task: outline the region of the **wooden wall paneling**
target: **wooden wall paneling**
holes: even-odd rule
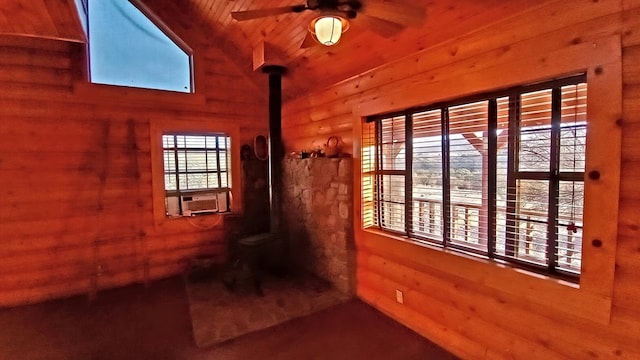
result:
[[[12,236],[5,239],[6,246],[0,249],[0,253],[4,257],[10,258],[11,257],[31,256],[33,254],[38,254],[49,251],[55,253],[58,251],[70,251],[84,247],[92,247],[94,243],[116,243],[122,241],[123,236],[132,236],[124,230],[120,234],[116,234],[112,238],[104,237],[100,238],[96,236],[96,232],[86,231],[82,233],[71,232],[47,234],[34,234],[30,236]],[[153,241],[160,241],[154,236]],[[144,230],[141,232],[147,234]],[[139,232],[137,235],[141,236]]]
[[[465,359],[480,359],[487,352],[487,348],[478,343],[459,334],[451,332],[448,328],[424,315],[410,308],[403,307],[397,304],[396,301],[388,296],[366,286],[358,286],[357,295],[366,302],[391,317],[420,334],[424,336],[428,335],[430,340],[444,347],[455,355]]]
[[[630,56],[626,55],[622,57],[625,63],[623,76],[626,87],[633,87],[640,82],[640,65],[632,61],[638,57],[634,56]],[[634,113],[629,113],[629,117],[628,121],[638,122],[638,116]],[[638,52],[637,47],[627,48],[626,47],[625,52],[632,51]],[[627,96],[626,92],[624,96]],[[636,93],[634,90],[632,92]]]
[[[542,359],[551,359],[563,356],[579,358],[585,354],[574,354],[568,355],[559,350],[564,350],[567,348],[550,349],[544,338],[549,336],[542,335],[540,340],[537,335],[522,339],[515,343],[512,338],[514,333],[509,329],[499,328],[491,318],[488,322],[477,316],[468,316],[453,307],[457,304],[448,299],[443,301],[416,291],[410,290],[405,292],[406,299],[401,307],[410,309],[431,319],[449,331],[481,344],[493,344],[493,348],[500,351],[502,357]],[[363,286],[372,289],[388,297],[392,300],[395,290],[403,286],[385,276],[381,276],[371,272],[359,274],[359,278],[364,282]]]
[[[17,46],[0,46],[2,50],[0,53],[0,62],[4,65],[12,65],[30,67],[34,66],[37,67],[53,68],[58,69],[70,69],[72,64],[67,52],[51,51],[45,51],[39,50],[37,54],[33,54],[35,50]],[[47,55],[42,57],[43,52]]]
[[[631,280],[640,269],[640,258],[638,254],[640,251],[640,246],[635,239],[637,237],[621,236],[620,240],[619,253],[617,259],[617,263],[618,267],[617,272],[617,276],[620,276],[619,280]],[[638,300],[636,295],[637,291],[637,287],[630,281],[618,281],[616,290],[626,294],[626,296],[621,296],[621,301],[628,305],[633,304],[638,305]]]
[[[608,357],[618,352],[628,354],[638,350],[634,348],[635,337],[623,328],[608,331],[596,328],[588,321],[577,317],[568,316],[561,317],[543,305],[535,305],[525,300],[517,293],[501,292],[484,288],[481,281],[470,281],[451,277],[451,272],[444,273],[436,269],[428,270],[429,265],[416,267],[415,262],[407,261],[406,257],[389,258],[389,251],[381,250],[365,249],[358,252],[358,287],[377,288],[390,299],[394,298],[395,288],[404,291],[405,305],[408,299],[416,296],[429,298],[424,300],[427,306],[418,306],[411,310],[430,316],[441,316],[437,313],[430,315],[432,308],[439,312],[457,312],[470,314],[467,319],[483,318],[487,321],[494,321],[508,333],[536,341],[541,348],[549,348],[557,352],[557,356],[536,358],[560,358],[582,358],[592,356]],[[446,323],[439,321],[439,326],[445,326],[452,331],[460,331],[458,322]],[[393,285],[385,289],[379,287],[388,279],[393,280]],[[501,349],[505,348],[492,341],[479,341],[479,343],[491,344]],[[574,329],[590,328],[593,332],[586,334]],[[398,304],[398,314],[408,311]],[[473,339],[475,331],[464,336]],[[577,305],[574,301],[568,300],[565,304]],[[428,331],[422,334],[430,338],[432,334]],[[517,341],[515,350],[521,351],[520,345]],[[442,304],[447,304],[456,308],[447,310],[447,306]],[[553,341],[559,338],[564,339],[559,343]],[[533,329],[546,329],[537,332]],[[589,347],[583,347],[587,342]],[[395,262],[402,261],[402,265]],[[518,358],[527,354],[523,353]]]
[[[116,100],[105,101],[102,106],[97,106],[85,98],[79,102],[72,102],[72,96],[61,96],[53,100],[8,100],[0,99],[0,115],[7,116],[15,116],[18,110],[22,116],[33,118],[48,118],[52,115],[60,118],[62,113],[66,119],[73,119],[80,120],[90,118],[106,118],[112,121],[123,121],[133,116],[140,119],[174,119],[186,116],[197,117],[206,122],[207,117],[216,116],[233,119],[243,120],[250,124],[255,121],[255,113],[261,111],[248,109],[246,113],[234,111],[234,105],[229,103],[222,108],[218,108],[199,106],[197,110],[180,110],[175,108],[179,105],[172,106],[168,104],[156,103],[147,100],[125,104],[120,103],[120,107],[115,107]],[[78,112],[70,113],[65,113],[64,109],[68,106],[71,102]],[[204,96],[200,105],[206,105]]]
[[[0,252],[1,255],[8,258],[14,256],[19,257],[25,255],[30,255],[31,252],[36,253],[51,251],[53,253],[59,251],[63,251],[90,245],[88,234],[66,233],[64,234],[46,234],[38,236],[23,237],[17,236],[6,236],[3,243],[4,244]]]
[[[224,247],[226,246],[226,240],[224,237],[224,232],[220,226],[205,227],[195,222],[190,231],[175,233],[166,233],[150,234],[149,249],[150,252],[159,254],[164,253],[169,253],[174,250],[197,247],[201,245]]]
[[[614,316],[612,317],[611,328],[617,329],[617,333],[623,334],[623,336],[617,343],[624,347],[627,350],[619,355],[614,352],[614,355],[623,356],[623,355],[630,358],[637,353],[637,341],[635,341],[633,337],[640,332],[640,324],[636,319],[640,319],[640,313],[637,306],[629,307],[625,307],[614,304],[613,310]]]
[[[576,333],[572,331],[575,327],[590,326],[589,322],[577,317],[568,317],[560,318],[546,307],[525,302],[519,295],[498,291],[487,291],[488,289],[476,283],[431,269],[425,271],[401,264],[375,253],[361,252],[358,256],[358,263],[362,265],[363,282],[365,286],[372,286],[366,278],[372,275],[381,278],[373,282],[392,280],[397,288],[405,291],[405,297],[410,298],[415,293],[454,308],[450,311],[473,313],[473,317],[488,322],[494,321],[497,315],[501,320],[499,324],[501,332],[516,334],[535,342],[537,347],[546,348],[569,358],[583,358],[590,355],[580,346],[586,342],[594,344],[589,350],[605,356],[615,350],[610,347],[626,334],[599,332],[585,333]],[[532,328],[547,328],[545,332],[530,333]],[[564,343],[553,343],[556,337],[564,337]],[[392,287],[383,293],[394,295]],[[443,306],[429,306],[445,312]],[[417,312],[424,312],[427,308],[416,308]],[[439,289],[435,293],[432,289]],[[474,333],[470,333],[472,339]]]
[[[632,102],[637,101],[640,97],[640,84],[632,82],[635,80],[627,78],[627,82],[625,84],[625,90],[624,97],[625,95],[625,100]],[[634,58],[628,55],[627,60],[631,60]]]
[[[640,68],[638,64],[640,56],[640,3],[636,0],[624,0],[623,5],[626,10],[623,16],[624,27],[623,38],[623,69],[622,74],[624,83],[622,125],[623,129],[622,142],[622,156],[620,210],[618,249],[616,257],[616,279],[614,290],[614,303],[612,324],[616,325],[632,334],[640,334],[640,314],[637,310],[640,304],[637,284],[640,265],[640,248],[637,242],[639,226],[636,215],[640,206],[640,197],[637,190],[637,177],[640,172],[640,165],[637,141],[640,122],[639,112],[640,108],[640,97],[637,88],[640,83]]]
[[[55,193],[55,199],[64,201],[69,208],[73,208],[77,189],[81,191],[86,191],[84,197],[88,202],[93,198],[89,191],[93,191],[96,195],[100,179],[96,173],[86,173],[78,172],[76,176],[70,177],[68,173],[42,172],[33,176],[26,176],[23,171],[2,171],[3,179],[0,180],[0,184],[10,196],[15,198],[14,202],[19,202],[23,199],[23,204],[27,205],[38,201],[37,194],[49,191]],[[122,177],[117,178],[111,178],[109,182],[112,186],[102,192],[104,194],[109,193],[112,187],[116,187],[121,186],[125,188],[131,186],[132,182],[130,178]],[[151,184],[151,179],[150,174],[146,173],[141,176],[140,182]],[[29,194],[29,189],[36,189],[34,194]],[[44,203],[48,201],[47,194],[43,199]],[[46,183],[43,183],[42,178],[46,178]]]
[[[124,272],[110,273],[104,273],[99,276],[95,284],[95,293],[92,293],[92,299],[95,299],[98,295],[98,291],[113,288],[120,287],[131,284],[138,283],[146,283],[148,282],[145,277],[141,272],[137,271],[122,271]]]
[[[640,110],[640,105],[638,102],[634,101],[624,101],[623,106],[623,111],[625,115],[625,117],[630,120],[628,121],[634,122],[638,121],[638,116],[635,114],[638,114]]]
[[[218,53],[216,67],[223,77],[214,73],[204,74],[199,87],[202,95],[183,96],[145,90],[77,83],[75,75],[77,63],[73,61],[76,47],[64,42],[0,35],[0,46],[8,50],[0,59],[3,69],[11,68],[12,73],[2,72],[3,96],[0,113],[12,121],[0,123],[0,134],[4,140],[0,146],[0,185],[11,207],[0,212],[0,233],[5,242],[0,255],[12,258],[0,265],[3,274],[9,274],[0,285],[0,306],[11,306],[80,293],[95,295],[101,289],[170,276],[186,270],[190,257],[208,254],[223,262],[226,254],[222,223],[210,230],[210,222],[198,220],[180,232],[167,232],[153,227],[150,164],[151,160],[149,123],[163,119],[199,118],[203,121],[230,114],[248,129],[247,139],[253,139],[250,132],[266,128],[266,120],[255,115],[266,113],[265,98],[230,61]],[[207,104],[206,98],[215,99],[216,104]],[[197,44],[208,47],[208,40]]]
[[[321,108],[313,109],[309,108],[294,112],[288,112],[283,119],[283,128],[287,128],[293,126],[305,125],[314,122],[322,122],[331,121],[335,118],[341,118],[343,119],[353,113],[345,110],[350,109],[349,102],[344,101],[340,102],[333,102],[324,104],[328,108]]]
[[[69,281],[54,281],[42,286],[18,289],[14,290],[3,290],[2,295],[2,300],[1,305],[4,307],[10,307],[36,303],[75,294],[87,293],[90,288],[89,282],[85,279]]]
[[[635,216],[634,212],[637,207],[640,206],[640,198],[630,198],[626,196],[620,200],[620,219],[618,225],[618,231],[621,237],[628,239],[640,236],[640,220]],[[635,256],[635,252],[633,250],[628,256]],[[621,194],[625,191],[624,187],[621,187]],[[620,254],[617,256],[624,256],[624,254]]]
[[[622,1],[623,5],[623,8],[627,11],[637,8],[640,8],[640,1],[636,0],[624,0]]]
[[[98,139],[97,129],[106,123],[110,123],[110,131],[113,136],[109,141],[110,146],[119,146],[127,144],[124,138],[128,131],[125,121],[114,121],[115,119],[108,119],[95,116],[95,113],[82,113],[77,117],[68,116],[62,111],[51,113],[49,117],[42,118],[23,116],[17,116],[10,126],[0,127],[0,136],[10,138],[19,134],[27,134],[32,137],[38,142],[51,138],[53,134],[63,137],[63,140],[72,141],[93,150],[90,146],[91,142]],[[139,143],[149,138],[149,132],[148,123],[138,121],[136,132],[136,142]],[[3,149],[8,151],[16,146],[20,149],[26,151],[31,148],[29,144],[20,145],[16,140],[13,146]],[[71,153],[65,148],[52,149],[57,153]]]
[[[176,274],[183,273],[187,268],[185,264],[179,263],[173,263],[169,264],[154,265],[152,263],[149,268],[150,278],[152,280],[156,280],[166,278],[172,276]]]
[[[62,170],[62,171],[87,170],[92,166],[86,160],[98,155],[98,152],[93,151],[89,151],[81,153],[71,152],[61,152],[55,151],[55,147],[51,147],[52,151],[46,152],[15,150],[19,145],[12,151],[3,152],[0,163],[0,170],[26,170],[31,168],[34,163],[39,163],[38,170],[44,172]],[[132,160],[124,154],[115,154],[109,165],[115,169],[120,169],[130,165]],[[146,163],[150,163],[150,153],[147,151],[137,153],[136,158]],[[74,141],[66,137],[65,137],[65,141]],[[39,139],[35,138],[31,141],[38,141]],[[123,146],[122,149],[125,150],[128,148]]]
[[[51,202],[41,200],[29,203],[21,200],[9,202],[0,211],[0,221],[7,222],[19,221],[26,218],[35,219],[63,219],[78,213],[89,213],[97,210],[96,201],[99,195],[95,194],[92,199],[78,202],[74,196],[68,196],[65,200],[72,203],[72,205],[59,200]],[[130,193],[129,196],[105,200],[100,205],[100,209],[106,212],[127,214],[131,212],[135,207],[135,211],[152,212],[151,201],[133,201]]]
[[[488,285],[495,274],[475,279],[468,288],[459,283],[452,289],[448,283],[456,280],[446,277],[469,265],[457,264],[457,271],[443,271],[432,253],[398,255],[395,251],[404,246],[395,242],[381,248],[385,242],[377,238],[364,242],[358,236],[358,295],[386,313],[432,339],[442,340],[445,347],[456,352],[461,337],[476,345],[465,357],[509,358],[502,348],[487,340],[466,338],[450,331],[442,337],[444,322],[431,320],[431,326],[419,330],[420,322],[427,321],[421,310],[410,309],[394,302],[394,287],[376,289],[383,280],[371,281],[371,270],[362,257],[372,253],[389,263],[402,264],[407,270],[396,275],[385,269],[374,273],[385,279],[394,279],[393,286],[406,286],[405,300],[416,290],[426,297],[425,302],[442,295],[441,301],[453,304],[447,310],[490,321],[502,304],[505,318],[497,316],[492,323],[500,328],[518,352],[517,344],[523,339],[537,342],[555,351],[545,356],[558,358],[611,357],[633,357],[639,354],[636,339],[640,329],[635,292],[637,253],[631,240],[637,237],[634,215],[637,201],[625,201],[625,197],[638,199],[634,187],[638,162],[626,160],[622,165],[620,221],[624,228],[620,232],[618,248],[614,250],[617,258],[610,317],[594,321],[576,309],[569,314],[561,307],[584,306],[584,311],[600,301],[608,302],[606,294],[595,295],[590,306],[581,295],[570,299],[550,289],[536,291],[541,296],[549,296],[546,300],[523,298],[519,292],[505,292],[500,284]],[[342,115],[327,114],[325,109],[342,105],[346,112],[363,104],[378,101],[381,109],[394,109],[416,104],[414,93],[420,91],[428,96],[450,86],[452,96],[479,91],[483,83],[489,87],[501,67],[501,78],[511,74],[526,78],[525,67],[518,59],[538,57],[540,66],[561,72],[573,62],[571,50],[581,47],[585,50],[594,42],[598,48],[607,42],[605,57],[593,60],[592,65],[605,64],[620,57],[620,44],[606,40],[621,34],[624,26],[623,44],[634,42],[635,16],[620,12],[620,2],[592,4],[583,1],[545,3],[526,12],[407,58],[286,103],[283,112],[285,119],[285,143],[313,143],[313,133],[330,125]],[[625,95],[610,94],[615,102],[624,99],[622,107],[626,124],[639,113],[634,90],[629,87],[629,81],[636,78],[634,50],[627,46],[623,49],[622,70],[610,67],[606,71],[614,76],[624,73]],[[622,155],[624,159],[635,159],[635,133],[633,127],[625,126]],[[462,76],[470,86],[461,86],[447,81]],[[425,277],[439,279],[421,287],[415,283]],[[402,99],[402,93],[414,98],[405,102],[392,102],[387,99]],[[375,109],[360,109],[355,114],[374,113]],[[590,328],[589,339],[583,341],[584,328]],[[432,91],[423,85],[439,81]],[[543,24],[533,19],[555,19]],[[313,121],[310,114],[324,112]],[[503,279],[503,284],[520,282]],[[310,129],[303,130],[305,120]],[[477,303],[471,311],[471,302]],[[521,357],[531,357],[521,352]],[[360,136],[355,128],[354,136]]]
[[[52,71],[47,68],[30,67],[28,70],[21,66],[9,65],[5,65],[2,72],[0,72],[0,81],[6,82],[29,83],[39,82],[40,84],[61,86],[65,85],[70,86],[72,77],[70,71],[63,69],[57,69]]]
[[[82,209],[88,210],[95,201],[97,194],[96,189],[86,185],[81,188],[77,186],[67,184],[58,186],[42,186],[7,187],[0,191],[0,196],[5,199],[8,206],[17,205],[34,206],[38,204],[52,204],[58,204],[58,209],[61,203],[69,202],[69,209],[73,209],[73,206],[78,206]],[[131,182],[128,178],[122,181],[110,181],[111,186],[103,191],[102,195],[106,203],[114,203],[128,198],[131,192],[128,188]],[[141,195],[143,198],[151,198],[151,190],[145,188]]]
[[[444,252],[428,248],[423,249],[413,244],[390,238],[377,233],[367,233],[367,241],[357,239],[359,248],[374,252],[399,262],[407,263],[419,269],[423,269],[425,262],[430,261],[427,269],[435,268],[444,273],[456,273],[456,269],[465,269],[464,275],[468,280],[482,284],[493,291],[500,290],[516,296],[520,296],[527,302],[546,306],[559,312],[565,316],[570,315],[604,323],[609,322],[609,314],[607,310],[610,302],[607,297],[599,294],[583,293],[576,287],[570,287],[561,281],[553,281],[541,282],[530,274],[506,267],[504,269],[499,266],[486,266],[487,261],[479,259],[472,261],[464,256]],[[576,305],[569,308],[555,300],[559,297]],[[378,241],[375,246],[371,245],[371,241]],[[525,293],[522,289],[535,290]],[[513,288],[504,284],[514,284]],[[597,309],[597,313],[587,311]]]
[[[640,99],[640,66],[638,62],[640,59],[640,44],[623,48],[623,59],[624,69],[622,74],[625,87],[624,98],[629,104],[625,105],[635,105]],[[632,123],[640,122],[640,118],[636,113],[630,112],[627,114],[631,117],[624,122],[634,122]]]
[[[34,270],[26,272],[22,271],[6,271],[4,276],[0,281],[0,287],[6,292],[43,288],[56,283],[62,284],[67,283],[83,282],[87,285],[87,279],[91,271],[91,264],[88,262],[84,263],[61,263],[56,266]],[[82,256],[87,256],[90,251],[86,253],[78,253]]]
[[[284,124],[282,130],[285,137],[297,138],[308,137],[321,137],[325,136],[327,137],[331,135],[335,132],[350,132],[352,129],[352,122],[353,114],[343,114],[345,115],[327,118],[325,121],[311,122],[307,122],[309,119],[303,119],[299,120],[300,124],[293,124],[290,121],[285,127]]]
[[[62,99],[65,97],[71,96],[72,92],[72,87],[68,85],[50,84],[49,85],[41,84],[37,85],[21,83],[6,83],[7,86],[0,89],[0,97],[3,99],[8,100],[7,103],[12,104],[11,100],[24,98],[26,96],[37,96],[43,98],[53,98]],[[6,111],[7,116],[11,116],[10,109]]]
[[[89,267],[91,263],[87,260],[92,250],[88,245],[90,243],[86,241],[75,246],[62,249],[56,248],[50,248],[40,251],[31,251],[20,253],[14,253],[19,256],[7,257],[1,266],[3,274],[7,274],[5,281],[10,282],[15,281],[14,275],[19,274],[38,272],[45,273],[53,268],[64,267]]]
[[[200,255],[215,255],[223,255],[223,250],[220,246],[213,244],[215,245],[207,245],[181,248],[170,251],[165,251],[157,253],[151,253],[151,263],[155,265],[159,264],[180,263],[186,264],[188,260]],[[220,258],[216,259],[220,261]]]
[[[249,101],[238,101],[230,104],[221,94],[217,97],[208,97],[205,102],[210,111],[224,117],[255,117],[261,114],[261,112],[251,107],[253,103]],[[233,90],[229,91],[232,95]]]
[[[640,5],[635,5],[631,6],[628,1],[624,1],[625,13],[624,11],[623,18],[624,25],[623,32],[623,46],[628,47],[640,44],[640,24],[637,20],[640,15]]]
[[[487,68],[507,65],[512,67],[515,75],[526,75],[518,65],[513,63],[517,59],[525,59],[529,56],[533,57],[538,56],[541,62],[547,62],[546,54],[551,58],[561,58],[565,49],[590,46],[592,42],[597,41],[603,38],[602,33],[614,35],[618,32],[614,22],[618,16],[614,14],[613,16],[606,16],[596,20],[609,31],[600,30],[604,27],[598,27],[598,37],[586,33],[577,42],[573,31],[569,32],[565,29],[561,29],[548,34],[544,43],[540,43],[539,38],[524,40],[517,43],[489,50],[476,57],[457,57],[455,61],[447,63],[443,60],[450,56],[446,48],[441,48],[435,53],[442,56],[431,56],[432,61],[439,62],[431,64],[430,69],[426,71],[423,79],[428,77],[428,82],[439,82],[445,85],[452,84],[446,80],[480,71],[484,72]],[[368,97],[376,97],[374,88],[370,91],[359,94],[360,101],[366,101]],[[403,81],[395,81],[390,84],[401,84],[397,87],[408,84],[417,84],[423,80],[414,77],[415,80]],[[455,68],[448,71],[443,71],[452,63],[458,64]],[[393,91],[403,91],[387,85],[384,90]],[[584,25],[585,31],[593,27]],[[434,102],[440,99],[430,99],[429,101]],[[402,66],[399,63],[398,68],[407,68]]]
[[[640,200],[640,194],[637,190],[637,176],[640,172],[640,151],[637,145],[640,138],[640,94],[636,90],[640,85],[640,41],[632,41],[630,37],[626,37],[624,44],[629,45],[623,49],[623,79],[624,87],[622,152],[623,156],[621,184],[621,204],[626,206],[621,220],[620,231],[628,236],[636,233],[637,223],[635,213],[637,208],[634,204]],[[625,16],[625,27],[635,27],[631,34],[638,34],[640,29],[640,22],[636,16]],[[638,8],[634,8],[630,13],[639,14]]]
[[[78,44],[70,41],[58,41],[48,38],[33,36],[23,36],[11,34],[3,34],[0,37],[0,46],[7,47],[22,48],[27,52],[31,51],[37,54],[46,51],[59,52],[67,54]]]

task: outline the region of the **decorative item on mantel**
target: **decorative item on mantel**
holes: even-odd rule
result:
[[[292,152],[287,156],[290,158],[296,158],[303,159],[312,158],[325,157],[325,155],[321,149],[312,150],[308,150],[304,149],[306,150],[301,150],[300,153]]]
[[[340,155],[340,141],[339,137],[335,136],[330,136],[327,141],[327,142],[324,146],[324,152],[326,156],[332,158],[341,156]]]
[[[326,140],[328,141],[320,146],[318,146],[314,149],[304,149],[299,152],[292,152],[287,155],[288,158],[297,158],[301,159],[314,158],[321,158],[325,157],[330,158],[351,157],[351,153],[346,153],[342,151],[342,139],[337,136],[331,136]]]

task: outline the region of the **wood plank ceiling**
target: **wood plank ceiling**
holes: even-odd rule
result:
[[[361,0],[366,8],[368,2],[402,3],[426,8],[426,21],[420,26],[408,27],[393,37],[385,38],[366,28],[357,18],[351,21],[351,28],[336,46],[328,47],[318,45],[304,49],[300,48],[310,22],[318,13],[309,11],[280,15],[242,22],[232,19],[230,13],[234,11],[301,4],[305,0],[185,0],[177,3],[172,0],[141,0],[161,17],[176,15],[183,21],[193,21],[211,33],[212,43],[222,45],[240,68],[251,71],[252,53],[256,45],[265,41],[288,69],[288,73],[283,82],[283,98],[289,99],[318,90],[443,42],[452,41],[451,52],[456,52],[455,39],[496,21],[512,16],[529,7],[540,6],[541,1],[533,0],[504,1],[500,0]],[[66,0],[67,7],[59,5],[66,1],[36,0],[15,0],[0,9],[0,33],[32,34],[79,40],[77,21],[69,17],[69,9],[74,0]],[[16,13],[22,15],[16,20]]]
[[[408,27],[397,35],[389,38],[383,38],[360,24],[357,17],[351,23],[351,28],[337,45],[330,47],[319,45],[305,49],[300,48],[310,22],[318,13],[309,11],[296,14],[287,14],[241,22],[231,19],[230,12],[234,11],[301,4],[305,0],[189,0],[206,21],[219,30],[219,34],[235,43],[242,55],[243,61],[251,61],[252,48],[262,41],[271,45],[283,61],[289,72],[283,82],[283,92],[286,99],[323,88],[389,62],[397,60],[441,42],[454,39],[464,34],[515,14],[528,7],[539,5],[541,1],[522,0],[514,1],[492,0],[429,0],[363,0],[364,7],[368,1],[398,2],[426,8],[427,17],[424,23],[417,27]],[[456,51],[453,42],[451,51]]]

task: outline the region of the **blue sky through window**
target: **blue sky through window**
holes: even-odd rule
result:
[[[191,92],[191,74],[190,55],[175,43],[137,8],[127,0],[89,0],[89,37],[91,81],[95,83],[185,92]]]

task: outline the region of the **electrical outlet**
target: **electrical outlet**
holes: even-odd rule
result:
[[[404,302],[404,298],[403,293],[402,291],[397,289],[396,292],[396,301],[401,304],[405,303]]]

